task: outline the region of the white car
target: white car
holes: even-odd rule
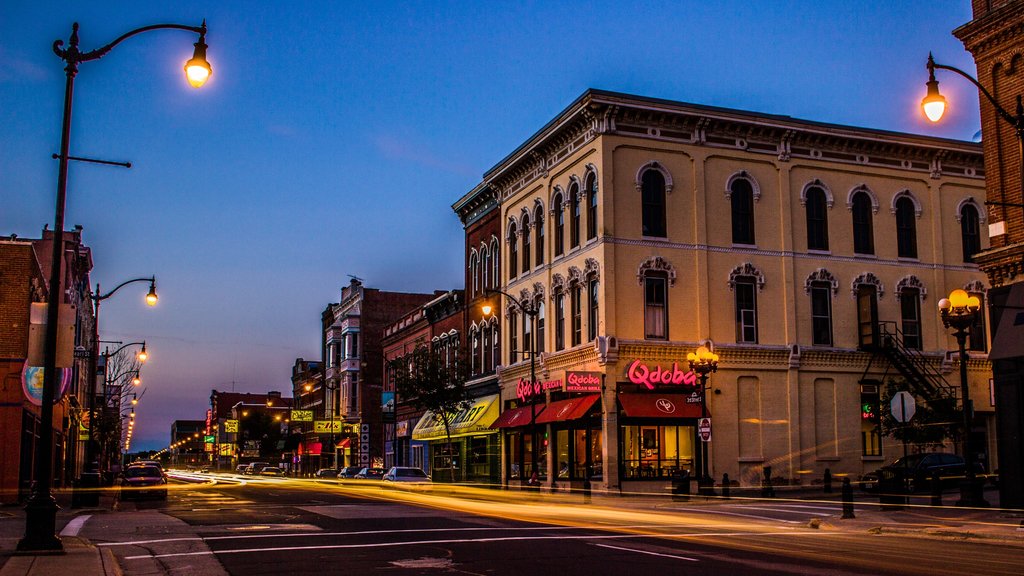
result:
[[[420,468],[412,467],[392,467],[382,477],[383,482],[388,483],[392,483],[397,486],[401,485],[409,487],[426,487],[432,484],[431,477]]]

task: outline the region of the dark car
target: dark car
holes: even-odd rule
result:
[[[335,478],[338,476],[339,470],[334,468],[324,468],[319,470],[313,475],[317,478]]]
[[[914,454],[899,458],[873,472],[863,475],[860,481],[861,490],[870,491],[879,490],[879,483],[892,482],[894,487],[904,487],[911,492],[929,489],[933,477],[937,474],[943,486],[952,486],[965,477],[966,468],[964,458],[954,454],[930,452]],[[976,473],[983,476],[984,471],[978,463]]]
[[[151,496],[161,499],[167,499],[167,481],[161,469],[155,466],[143,465],[134,465],[126,468],[122,476],[120,484],[120,496],[122,500]]]
[[[342,467],[337,475],[338,478],[345,479],[352,479],[361,469],[360,467],[350,466]]]
[[[373,468],[365,467],[355,474],[354,478],[358,479],[381,480],[385,473],[384,468]]]

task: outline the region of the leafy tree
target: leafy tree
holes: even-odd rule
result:
[[[961,432],[962,413],[955,398],[934,398],[929,400],[915,393],[903,379],[890,379],[886,383],[882,399],[880,426],[883,434],[900,441],[904,441],[921,449],[938,448],[944,445],[947,439],[958,440]],[[891,412],[890,404],[893,397],[901,390],[906,390],[914,396],[916,401],[915,415],[906,424],[898,422]]]
[[[421,344],[408,354],[389,363],[395,385],[396,395],[401,401],[410,403],[418,408],[432,411],[444,424],[448,454],[452,455],[451,426],[454,418],[459,412],[468,408],[471,403],[467,397],[465,364],[457,351],[453,357],[432,349],[428,344]],[[452,459],[449,466],[451,481],[455,482],[455,472]]]

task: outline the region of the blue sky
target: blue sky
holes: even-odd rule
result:
[[[373,287],[406,292],[462,287],[462,229],[449,205],[479,182],[478,178],[589,87],[829,122],[971,140],[979,128],[977,94],[967,83],[947,75],[939,78],[951,106],[942,126],[927,125],[920,112],[929,50],[938,61],[974,72],[973,61],[950,31],[971,19],[969,0],[882,2],[409,2],[62,2],[7,0],[0,6],[0,234],[36,238],[53,217],[62,102],[64,68],[50,47],[79,21],[82,50],[94,49],[135,28],[156,23],[198,24],[207,18],[212,80],[199,91],[187,86],[182,70],[196,36],[180,31],[153,31],[128,40],[100,60],[82,64],[76,83],[71,154],[133,162],[131,170],[73,163],[70,174],[66,226],[81,224],[96,261],[93,276],[106,290],[129,278],[156,274],[161,301],[155,310],[142,305],[145,285],[129,286],[104,303],[101,319],[104,340],[147,340],[152,359],[144,370],[147,393],[140,404],[136,448],[165,447],[172,420],[203,417],[211,388],[256,392],[287,389],[294,358],[319,358],[319,314],[354,274]]]

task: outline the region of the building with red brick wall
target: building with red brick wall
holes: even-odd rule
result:
[[[27,497],[34,478],[36,445],[41,424],[38,400],[33,401],[32,366],[41,366],[48,280],[52,250],[53,232],[44,230],[41,239],[21,239],[14,236],[0,238],[0,375],[4,384],[0,387],[0,502],[11,503]],[[91,250],[82,244],[81,227],[64,233],[66,242],[63,285],[67,287],[61,317],[62,332],[58,344],[58,364],[67,366],[59,399],[54,408],[52,427],[54,431],[54,486],[63,486],[81,473],[84,456],[84,442],[79,439],[84,414],[88,408],[87,391],[88,376],[87,356],[76,351],[92,349],[92,310],[89,288],[89,276],[92,266]]]
[[[282,395],[278,390],[265,393],[243,393],[218,391],[214,389],[211,393],[210,404],[205,420],[204,433],[215,437],[215,442],[207,447],[207,461],[213,463],[219,470],[233,470],[237,465],[259,460],[271,452],[275,459],[271,464],[276,465],[281,463],[292,464],[293,448],[287,445],[289,418],[293,399]],[[285,446],[268,448],[262,445],[255,449],[261,451],[262,456],[245,453],[246,440],[259,440],[249,424],[261,417],[280,427],[280,439],[286,442]]]
[[[299,441],[296,447],[296,470],[303,475],[310,475],[322,468],[336,468],[336,448],[332,446],[330,432],[316,431],[316,422],[330,421],[330,416],[326,409],[327,391],[323,384],[323,366],[321,361],[308,361],[302,358],[297,358],[292,370],[293,409],[290,427],[292,433],[299,435]]]
[[[983,141],[990,247],[975,256],[975,261],[987,276],[992,288],[988,291],[989,313],[993,345],[989,357],[993,364],[993,392],[996,414],[998,451],[1000,467],[1000,503],[1003,507],[1024,508],[1024,322],[1020,314],[1024,306],[1024,159],[1023,155],[1024,121],[1019,111],[1024,90],[1024,73],[1021,69],[1020,58],[1024,48],[1024,0],[972,0],[973,20],[952,32],[975,58],[978,80],[1003,110],[1011,116],[1016,115],[1016,122],[1008,122],[982,94],[979,98]]]
[[[411,310],[445,294],[443,290],[430,294],[391,292],[365,287],[359,279],[353,278],[348,286],[342,288],[340,301],[328,305],[322,314],[322,352],[324,371],[324,385],[328,391],[326,409],[341,428],[338,452],[339,466],[357,466],[364,467],[384,463],[384,435],[382,415],[383,367],[383,354],[382,343],[385,328]]]

